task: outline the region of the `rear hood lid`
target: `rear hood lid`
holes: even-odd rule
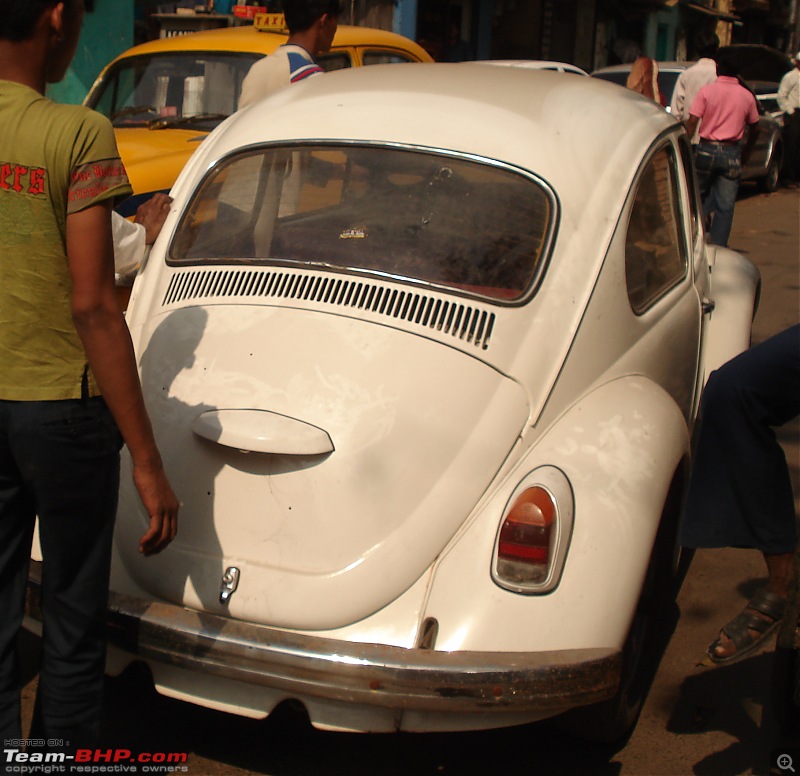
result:
[[[219,305],[176,310],[149,321],[138,345],[143,386],[167,470],[182,505],[179,537],[161,556],[143,560],[135,550],[145,522],[138,499],[125,476],[117,531],[124,563],[138,583],[153,595],[264,624],[312,630],[342,627],[374,613],[410,587],[433,561],[468,516],[506,458],[529,417],[525,391],[486,364],[458,350],[409,333],[350,318],[294,309]],[[237,587],[226,605],[219,603],[222,578],[231,567],[238,569]]]

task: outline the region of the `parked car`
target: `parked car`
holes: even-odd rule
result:
[[[585,70],[573,64],[556,61],[544,60],[507,59],[509,60],[479,60],[473,63],[480,64],[485,64],[528,69],[539,69],[576,74],[585,76],[590,75]]]
[[[187,160],[207,134],[237,109],[243,79],[255,61],[274,51],[288,39],[277,14],[261,14],[253,25],[218,29],[154,40],[131,48],[112,61],[101,73],[86,98],[85,104],[108,116],[114,125],[118,145],[135,194],[117,209],[122,215],[132,216],[140,203],[158,191],[168,192]],[[318,58],[319,64],[328,71],[358,66],[389,63],[432,62],[431,57],[418,45],[405,37],[382,30],[341,25],[338,29],[330,52]]]
[[[777,120],[782,127],[783,125],[783,112],[779,106],[777,96],[778,96],[779,82],[755,80],[747,82],[755,94],[759,103],[763,108],[765,113]]]
[[[748,164],[742,167],[742,180],[755,181],[762,191],[773,192],[779,187],[780,172],[783,159],[783,144],[781,122],[772,116],[770,110],[772,106],[770,94],[759,93],[750,83],[746,83],[754,93],[757,99],[759,114],[759,137]],[[678,77],[693,62],[658,62],[659,70],[658,78],[659,88],[669,107]],[[593,77],[619,84],[625,86],[631,65],[617,65],[597,70],[591,73]]]
[[[759,275],[748,259],[705,242],[688,137],[662,109],[599,80],[520,68],[439,64],[358,68],[307,81],[233,115],[202,144],[173,187],[174,209],[136,280],[128,315],[147,403],[168,473],[182,504],[180,534],[164,554],[146,560],[136,551],[145,518],[125,460],[111,584],[109,672],[116,673],[136,659],[148,663],[159,693],[250,717],[264,717],[286,699],[299,701],[319,728],[358,731],[422,731],[491,728],[555,717],[576,733],[595,740],[620,740],[635,724],[654,665],[657,624],[675,591],[675,533],[700,395],[708,372],[748,346]],[[32,562],[27,625],[37,628],[39,556]]]
[[[692,62],[658,62],[658,72],[657,79],[660,93],[665,101],[667,112],[671,112],[669,106],[678,77]],[[625,87],[631,70],[631,64],[614,65],[594,70],[590,76],[614,83]]]
[[[719,50],[734,53],[740,62],[742,78],[749,82],[756,81],[765,81],[780,82],[783,75],[793,69],[794,65],[791,58],[784,53],[774,48],[759,44],[729,44]]]

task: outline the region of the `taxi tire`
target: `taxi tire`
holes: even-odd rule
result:
[[[773,151],[769,158],[765,175],[757,180],[757,185],[760,191],[764,193],[773,193],[779,188],[780,182],[781,162],[780,164],[781,155],[777,146]]]

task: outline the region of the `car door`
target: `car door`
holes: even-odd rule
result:
[[[702,367],[705,336],[709,316],[713,310],[710,291],[709,267],[703,222],[702,209],[692,151],[688,136],[682,136],[679,140],[682,197],[685,203],[683,214],[684,229],[688,238],[694,287],[700,309],[697,356],[697,366],[693,404],[690,416],[696,417],[704,376]]]
[[[776,120],[766,113],[761,102],[757,100],[759,116],[758,126],[759,134],[754,148],[747,163],[743,168],[742,175],[743,179],[757,178],[766,174],[775,143],[775,137],[779,129]]]
[[[691,179],[685,170],[691,159],[676,132],[658,144],[645,161],[635,186],[625,236],[625,272],[628,301],[636,322],[633,330],[638,332],[639,342],[632,346],[650,376],[668,391],[689,421],[693,413],[699,363],[698,354],[701,336],[701,300],[695,285],[695,266],[702,260],[697,256],[702,244],[691,187]]]

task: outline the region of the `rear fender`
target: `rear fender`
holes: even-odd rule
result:
[[[645,377],[629,376],[598,387],[565,413],[543,435],[454,540],[437,563],[425,614],[428,623],[435,621],[438,631],[435,648],[445,650],[490,650],[530,651],[601,647],[621,648],[633,617],[659,524],[675,474],[689,455],[689,433],[681,411],[665,391]],[[495,538],[512,492],[524,477],[541,467],[556,467],[568,478],[574,498],[574,523],[562,574],[556,588],[547,594],[523,594],[500,588],[491,577]]]

